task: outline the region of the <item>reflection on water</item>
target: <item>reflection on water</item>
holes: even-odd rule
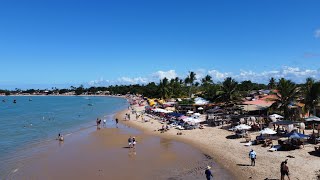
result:
[[[164,138],[161,138],[160,141],[160,145],[166,149],[166,150],[170,150],[172,146],[172,142],[173,144],[172,140]]]
[[[135,158],[137,154],[135,148],[129,148],[128,154],[130,159],[136,160],[135,159]]]

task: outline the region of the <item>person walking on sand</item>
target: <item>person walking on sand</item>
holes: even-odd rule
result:
[[[210,178],[213,177],[211,170],[210,171],[211,167],[209,166],[208,165],[205,171],[206,179],[208,180],[212,179]]]
[[[287,165],[287,159],[281,163],[280,171],[281,173],[281,180],[284,180],[284,177],[287,176],[289,180],[290,180],[289,171],[289,169]]]
[[[251,151],[249,153],[249,157],[251,160],[251,166],[255,166],[256,153],[252,148]]]

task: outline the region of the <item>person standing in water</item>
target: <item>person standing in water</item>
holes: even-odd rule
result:
[[[132,145],[133,142],[133,139],[131,135],[128,139],[128,142],[129,148],[132,148],[133,143]]]
[[[103,127],[106,127],[107,121],[105,118],[103,121]]]
[[[133,148],[135,148],[136,142],[136,138],[134,136],[132,139],[132,144]]]
[[[118,118],[115,119],[116,125],[117,129],[118,127]]]

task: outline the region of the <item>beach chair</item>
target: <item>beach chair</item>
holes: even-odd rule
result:
[[[267,150],[271,152],[278,151],[281,147],[281,145],[275,145],[273,146],[269,149]]]
[[[252,141],[248,141],[250,142],[244,144],[244,146],[251,146],[253,144]]]

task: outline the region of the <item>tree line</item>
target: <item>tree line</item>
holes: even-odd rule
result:
[[[215,103],[235,104],[240,102],[242,98],[248,96],[254,90],[267,89],[272,90],[278,90],[274,93],[277,98],[271,108],[280,111],[284,114],[285,118],[289,118],[291,114],[290,107],[295,103],[300,102],[305,104],[304,109],[305,112],[313,112],[316,105],[320,104],[320,81],[310,78],[306,79],[305,83],[297,84],[290,80],[283,78],[277,80],[271,77],[268,84],[253,83],[249,80],[238,82],[231,77],[224,78],[224,81],[215,83],[210,75],[206,75],[203,79],[196,79],[196,73],[190,71],[188,75],[185,79],[177,77],[172,79],[164,78],[157,83],[153,82],[143,85],[139,84],[127,85],[113,85],[106,87],[95,87],[85,88],[82,84],[78,87],[71,86],[70,88],[60,89],[53,87],[51,89],[39,90],[32,89],[24,90],[16,89],[12,91],[4,90],[0,90],[0,93],[4,93],[9,96],[12,93],[27,93],[31,94],[35,93],[60,94],[68,93],[73,91],[76,95],[87,94],[95,94],[100,91],[101,92],[109,91],[111,95],[139,94],[151,98],[171,99],[172,98],[191,98],[195,95],[209,100]]]

